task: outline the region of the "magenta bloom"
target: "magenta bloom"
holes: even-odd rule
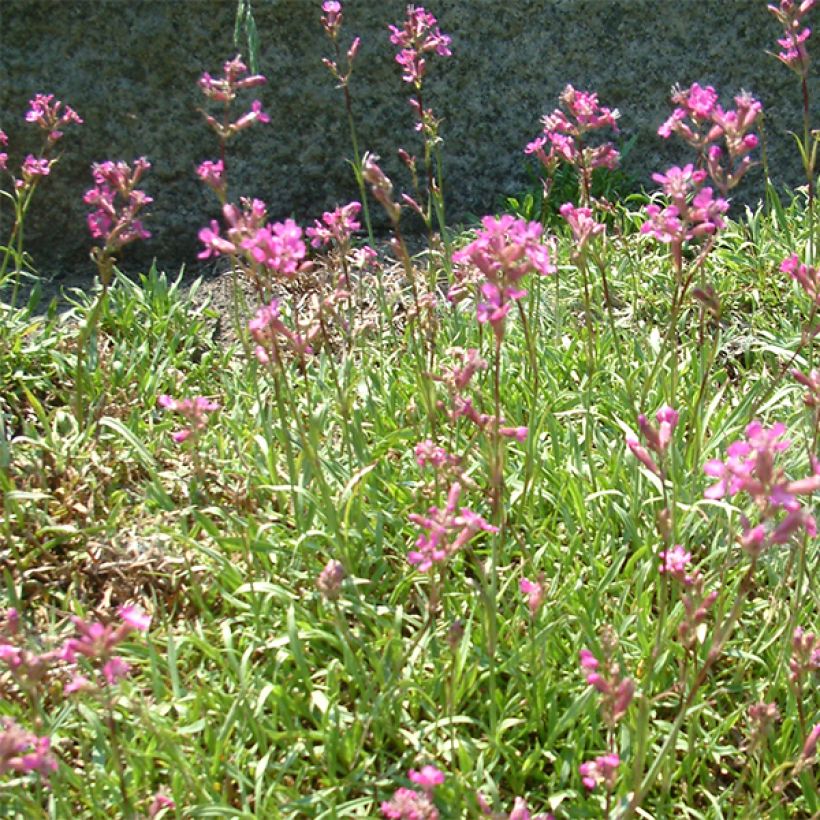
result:
[[[712,459],[704,465],[704,473],[719,480],[704,492],[705,498],[718,499],[743,492],[752,497],[764,520],[754,528],[744,517],[742,534],[739,540],[744,549],[757,556],[769,544],[784,544],[800,529],[812,537],[816,536],[816,523],[814,517],[804,510],[798,500],[798,496],[814,494],[820,487],[820,461],[812,460],[812,476],[789,482],[781,468],[776,466],[777,455],[789,447],[790,440],[783,438],[786,432],[785,424],[778,423],[767,429],[756,420],[747,425],[745,438],[728,445],[726,460]],[[775,520],[780,511],[786,512],[785,517]]]
[[[96,186],[84,194],[84,202],[97,208],[87,218],[89,230],[94,239],[104,239],[104,246],[110,254],[137,240],[150,238],[150,234],[137,217],[140,211],[154,200],[136,187],[145,171],[152,167],[144,157],[136,160],[132,169],[127,163],[109,161],[92,164],[92,175]]]
[[[601,106],[595,93],[577,90],[571,85],[567,85],[558,99],[564,110],[557,109],[542,118],[543,134],[528,144],[524,153],[534,155],[550,170],[561,161],[575,166],[581,170],[587,182],[593,169],[603,167],[613,169],[618,166],[619,153],[609,141],[597,146],[589,145],[588,132],[610,127],[617,133],[617,120],[620,115],[617,110]]]
[[[355,200],[346,205],[337,207],[334,211],[324,213],[321,220],[315,220],[314,226],[306,229],[305,234],[311,238],[312,247],[317,248],[329,245],[334,242],[340,248],[347,247],[353,234],[362,227],[356,218],[361,209],[361,204]]]
[[[592,761],[584,762],[579,768],[584,786],[590,791],[603,784],[607,791],[611,791],[615,788],[620,760],[618,754],[608,754],[596,758]]]
[[[391,820],[439,820],[440,814],[427,794],[403,787],[396,790],[391,800],[382,802],[381,807],[382,815]]]
[[[797,254],[793,254],[782,261],[779,269],[782,273],[786,273],[799,284],[814,303],[820,306],[820,269],[801,263]]]
[[[269,304],[258,309],[253,319],[249,320],[248,327],[254,340],[257,344],[254,352],[257,359],[263,364],[280,364],[283,346],[293,351],[303,364],[306,357],[313,354],[313,349],[310,343],[321,329],[316,325],[306,334],[291,330],[282,320],[280,314],[280,301],[274,298]]]
[[[40,737],[24,730],[10,718],[6,717],[0,720],[0,774],[11,772],[22,774],[35,772],[45,779],[58,768],[58,763],[50,751],[51,740],[46,736]]]
[[[318,578],[316,584],[317,588],[322,596],[329,601],[335,601],[339,598],[341,587],[346,575],[343,565],[338,560],[331,560],[325,565]]]
[[[300,270],[307,251],[302,236],[302,229],[291,219],[286,219],[285,222],[270,224],[258,229],[254,235],[243,241],[241,246],[257,264],[261,265],[273,273],[289,278],[295,276]]]
[[[441,785],[445,779],[445,774],[432,765],[425,765],[420,771],[412,770],[408,771],[408,778],[414,783],[427,792],[431,792],[437,785]]]
[[[526,597],[531,616],[535,616],[542,605],[546,591],[544,590],[543,577],[536,581],[531,581],[526,578],[521,578],[519,586],[520,590]]]
[[[203,397],[198,397],[183,400],[175,399],[168,395],[161,395],[158,400],[158,404],[165,409],[181,414],[190,426],[171,435],[175,443],[182,443],[193,435],[198,435],[206,428],[209,414],[219,409],[219,405]]]
[[[148,811],[148,818],[156,818],[163,810],[173,811],[176,807],[175,802],[169,797],[161,792],[157,792],[154,797]]]
[[[425,54],[433,53],[443,57],[451,56],[450,46],[451,38],[441,33],[437,25],[437,19],[423,8],[408,5],[406,18],[401,29],[393,25],[389,25],[391,43],[400,49],[395,59],[403,69],[402,79],[408,83],[420,88],[426,68]]]
[[[541,242],[542,229],[538,223],[517,219],[507,214],[497,219],[492,216],[485,216],[482,220],[482,228],[475,240],[453,255],[453,261],[458,265],[476,267],[487,280],[481,285],[481,293],[485,300],[477,305],[477,317],[479,322],[489,322],[499,340],[503,335],[504,321],[514,301],[523,297],[527,292],[516,285],[526,274],[535,273],[545,275],[555,272],[555,267],[551,260],[549,248]],[[457,285],[451,289],[450,297],[454,298],[461,294],[461,288]]]
[[[26,156],[21,168],[21,173],[23,178],[26,182],[30,182],[35,177],[47,176],[50,174],[51,162],[45,158],[39,159],[30,154]]]
[[[592,209],[584,207],[575,207],[570,201],[560,207],[559,212],[569,225],[579,251],[583,251],[587,243],[594,237],[605,233],[605,225],[596,222],[592,217]]]
[[[196,172],[199,179],[218,194],[224,196],[227,183],[224,164],[221,159],[215,162],[209,161],[205,161],[197,167]]]
[[[802,77],[807,77],[809,68],[809,57],[805,44],[811,35],[811,29],[803,26],[803,17],[814,7],[816,0],[780,0],[779,5],[769,5],[768,10],[773,13],[784,28],[784,37],[778,40],[781,50],[777,56],[787,67]]]
[[[456,482],[450,486],[446,507],[442,510],[434,506],[429,509],[426,516],[415,514],[409,516],[410,521],[427,531],[419,535],[415,543],[416,549],[408,553],[408,562],[418,567],[419,571],[426,572],[435,564],[442,562],[465,546],[475,535],[482,531],[494,533],[498,532],[498,528],[488,523],[484,518],[464,507],[457,511],[457,505],[462,489],[460,483]]]
[[[52,103],[54,95],[37,94],[34,98],[29,101],[30,108],[25,117],[26,121],[37,125],[42,129],[48,132],[48,139],[51,144],[62,138],[63,133],[60,129],[70,124],[82,125],[83,121],[73,109],[59,101]],[[61,107],[65,110],[60,113]]]
[[[659,573],[663,574],[667,574],[682,583],[688,585],[693,581],[692,577],[686,574],[691,562],[691,554],[680,545],[675,545],[672,549],[660,552],[661,563],[658,569]]]

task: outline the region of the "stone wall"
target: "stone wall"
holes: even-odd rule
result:
[[[597,91],[603,104],[621,109],[622,140],[638,136],[627,169],[649,185],[649,174],[686,155],[654,134],[669,111],[668,95],[671,84],[715,84],[727,105],[742,88],[753,92],[765,104],[768,153],[777,181],[793,184],[801,179],[795,150],[785,131],[802,129],[797,78],[764,50],[773,48],[780,31],[764,0],[428,0],[427,6],[453,40],[453,58],[430,60],[427,100],[445,120],[443,128],[448,215],[453,221],[484,213],[528,183],[522,147],[539,132],[539,116],[553,108],[565,83]],[[82,194],[90,185],[90,162],[147,156],[154,165],[144,184],[155,200],[149,224],[155,238],[128,253],[132,269],[157,257],[160,267],[171,270],[196,258],[198,229],[217,214],[212,196],[195,180],[195,164],[215,156],[215,140],[198,111],[204,100],[195,83],[203,71],[220,74],[222,63],[238,51],[233,43],[235,0],[2,0],[0,7],[0,126],[10,134],[12,161],[35,146],[33,130],[22,122],[27,100],[37,92],[52,92],[79,111],[86,124],[65,135],[62,161],[39,191],[28,224],[28,246],[41,270],[50,273],[83,264],[89,249]],[[292,214],[303,222],[356,193],[347,162],[349,143],[341,96],[320,60],[329,47],[319,21],[321,0],[252,0],[260,38],[260,69],[271,81],[257,91],[273,123],[248,130],[231,145],[233,191],[264,198],[274,219]],[[351,88],[358,118],[361,148],[381,154],[398,185],[408,181],[394,157],[398,145],[417,152],[418,140],[385,24],[403,19],[403,0],[347,0],[342,42],[359,33],[363,41]],[[758,169],[743,186],[750,199],[760,196],[762,175]]]

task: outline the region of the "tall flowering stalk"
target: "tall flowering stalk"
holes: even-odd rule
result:
[[[74,404],[74,410],[78,421],[82,418],[84,410],[85,370],[84,359],[89,341],[107,305],[108,293],[118,258],[123,248],[136,241],[150,238],[151,234],[143,226],[141,211],[154,200],[138,187],[144,174],[152,166],[144,156],[134,161],[133,168],[125,162],[106,161],[92,165],[93,187],[84,194],[83,201],[94,209],[87,217],[88,228],[92,238],[100,242],[92,248],[90,256],[96,266],[102,288],[78,336]]]
[[[493,512],[494,523],[498,530],[493,539],[488,586],[485,590],[490,668],[491,723],[494,731],[496,714],[495,691],[495,658],[497,634],[497,573],[505,528],[504,491],[504,469],[506,441],[511,431],[520,442],[527,438],[527,427],[504,428],[501,403],[501,354],[506,322],[510,309],[528,293],[521,286],[525,277],[532,275],[545,276],[555,271],[549,247],[542,243],[542,226],[506,215],[499,218],[484,216],[481,229],[475,239],[453,256],[454,263],[465,268],[451,295],[452,299],[462,296],[467,283],[476,284],[478,291],[476,317],[479,324],[489,324],[494,337],[493,376],[493,415],[488,426],[489,460],[489,494]],[[534,341],[528,331],[523,310],[518,310],[524,324],[534,374],[535,370]]]
[[[365,222],[369,244],[375,247],[375,241],[366,194],[362,163],[350,89],[350,80],[361,43],[360,37],[355,37],[345,52],[346,68],[341,67],[342,51],[339,39],[344,15],[342,3],[337,0],[326,0],[322,4],[321,24],[333,47],[333,58],[323,58],[323,63],[337,83],[337,88],[342,90],[352,150],[351,164],[360,195],[362,213]]]
[[[549,195],[555,173],[559,165],[568,165],[574,169],[579,181],[580,208],[576,209],[570,202],[562,205],[561,214],[569,223],[577,245],[577,257],[584,281],[584,301],[587,320],[588,364],[592,361],[590,335],[593,331],[590,316],[586,261],[588,241],[602,232],[603,226],[598,227],[593,218],[592,179],[595,170],[600,168],[615,169],[620,161],[620,154],[612,142],[602,141],[593,135],[602,129],[610,129],[618,134],[617,120],[621,117],[619,111],[601,105],[596,93],[578,90],[567,84],[559,98],[560,107],[542,118],[542,133],[524,148],[524,154],[535,156],[546,170],[545,199]],[[555,276],[555,338],[557,343],[561,335],[560,306],[560,280]],[[600,266],[604,283],[605,298],[612,311],[604,267]]]
[[[739,619],[752,588],[759,557],[768,549],[801,540],[803,553],[808,539],[815,537],[817,532],[815,519],[799,500],[820,490],[820,461],[813,459],[811,476],[795,480],[789,480],[778,463],[778,456],[789,447],[785,426],[778,423],[767,429],[757,420],[747,426],[744,437],[728,446],[725,459],[711,459],[704,467],[705,474],[717,480],[704,491],[707,499],[720,499],[744,494],[757,512],[756,523],[742,514],[740,531],[734,534],[734,539],[750,558],[748,568],[735,591],[731,608],[715,626],[705,656],[698,667],[694,646],[706,642],[702,625],[706,613],[716,598],[715,593],[705,595],[700,574],[688,572],[688,555],[683,551],[667,552],[664,557],[664,570],[683,583],[687,591],[683,599],[685,615],[680,636],[686,645],[692,649],[693,669],[688,684],[682,691],[678,713],[648,771],[641,777],[641,767],[635,767],[636,780],[632,796],[623,816],[633,817],[658,775],[665,759],[675,745],[679,731],[714,665],[721,657]],[[795,582],[796,596],[800,596],[804,581],[801,573]],[[799,597],[792,601],[792,620],[800,610]]]
[[[811,36],[812,29],[805,25],[804,17],[816,6],[816,0],[781,0],[776,4],[772,4],[767,7],[783,28],[783,37],[777,40],[780,50],[776,57],[799,78],[802,98],[803,128],[802,140],[797,141],[808,185],[808,205],[810,236],[808,258],[809,264],[814,264],[816,248],[816,238],[814,234],[814,208],[817,149],[820,135],[811,132],[809,88],[808,83],[810,60],[806,44]]]
[[[571,85],[567,85],[559,97],[560,107],[542,118],[543,133],[528,144],[524,150],[525,154],[533,155],[542,163],[551,179],[559,164],[570,164],[579,175],[581,204],[585,207],[591,206],[591,189],[593,172],[598,168],[616,169],[620,157],[619,153],[611,142],[606,141],[593,145],[590,139],[590,133],[609,127],[618,134],[617,120],[620,116],[619,110],[601,106],[596,93],[577,90]]]
[[[446,230],[440,145],[442,141],[439,135],[441,121],[433,112],[432,108],[425,107],[424,82],[429,57],[435,55],[442,57],[453,56],[450,49],[451,38],[439,30],[436,17],[420,6],[407,5],[406,17],[401,26],[390,25],[390,42],[399,49],[395,59],[402,70],[402,80],[413,88],[409,102],[416,118],[415,129],[422,135],[424,150],[424,165],[426,176],[426,203],[417,209],[425,223],[432,246],[434,213],[446,248],[446,264],[449,268],[449,242]]]
[[[43,142],[37,155],[28,154],[21,164],[18,178],[8,170],[8,135],[0,129],[0,170],[11,175],[11,191],[0,190],[0,195],[11,200],[14,210],[14,217],[9,238],[3,249],[3,258],[0,267],[0,286],[4,285],[10,261],[14,263],[15,281],[11,304],[16,304],[21,274],[25,265],[24,252],[24,222],[35,192],[41,180],[50,175],[52,169],[59,160],[59,156],[54,156],[54,150],[64,135],[63,129],[69,126],[83,124],[83,120],[71,107],[54,98],[53,94],[36,94],[29,102],[29,109],[25,116],[25,121],[39,128],[43,134]]]
[[[206,122],[216,134],[219,142],[220,158],[215,161],[205,161],[197,167],[197,174],[201,181],[213,190],[223,206],[227,199],[227,143],[242,131],[257,123],[270,123],[270,118],[262,109],[260,100],[253,100],[249,110],[233,120],[232,107],[240,91],[257,87],[266,83],[267,79],[261,74],[249,74],[248,69],[239,55],[224,63],[222,77],[214,78],[207,71],[201,76],[198,85],[207,99],[222,106],[220,120],[205,111],[201,111]]]

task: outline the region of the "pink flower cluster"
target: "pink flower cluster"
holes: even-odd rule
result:
[[[437,19],[422,7],[416,7],[411,4],[407,7],[406,18],[401,29],[393,25],[388,26],[391,33],[390,42],[401,49],[396,56],[396,62],[403,68],[402,80],[420,89],[426,69],[426,61],[424,55],[434,53],[443,57],[451,56],[450,46],[452,38],[441,33],[437,25]]]
[[[750,496],[759,510],[763,521],[754,527],[744,517],[742,534],[739,538],[740,545],[752,555],[758,555],[769,546],[787,543],[794,533],[802,530],[812,537],[817,534],[815,518],[802,508],[797,496],[814,494],[820,487],[820,461],[812,459],[813,475],[793,482],[787,479],[782,469],[776,466],[777,455],[789,447],[790,441],[784,438],[786,427],[780,422],[766,429],[756,419],[746,427],[745,438],[728,445],[726,460],[712,459],[704,465],[704,473],[719,480],[704,492],[705,498],[716,499],[736,495],[742,492]],[[779,522],[774,518],[782,509],[786,514]]]
[[[224,204],[223,215],[228,226],[227,238],[220,235],[218,222],[212,220],[209,227],[201,229],[198,235],[205,247],[197,256],[201,259],[222,255],[242,256],[252,268],[260,267],[273,274],[291,279],[311,266],[304,261],[308,250],[302,238],[302,230],[292,219],[265,225],[266,209],[262,200],[242,198],[240,207],[233,204]]]
[[[595,147],[586,144],[589,132],[609,127],[618,133],[617,120],[620,115],[618,110],[601,106],[595,93],[577,90],[571,85],[567,85],[558,99],[564,110],[557,109],[542,118],[543,134],[528,144],[524,153],[534,155],[551,171],[561,161],[577,167],[583,174],[588,175],[596,168],[602,167],[614,169],[619,162],[619,154],[612,143],[607,142]]]
[[[787,274],[799,284],[814,303],[820,308],[820,269],[801,263],[797,254],[792,254],[783,261],[780,266],[780,271]]]
[[[442,375],[434,375],[433,379],[444,384],[447,388],[451,402],[450,418],[454,421],[463,417],[475,424],[480,429],[491,434],[497,431],[499,435],[522,442],[526,440],[529,429],[525,426],[512,427],[504,425],[503,417],[498,419],[493,415],[479,412],[474,405],[472,399],[464,394],[476,372],[487,369],[487,362],[480,355],[477,349],[452,348],[447,352],[454,357],[457,363],[443,371]]]
[[[560,206],[559,211],[561,215],[567,222],[573,235],[577,252],[582,254],[585,247],[594,237],[605,233],[605,224],[596,222],[593,218],[591,209],[586,207],[576,207],[569,201]]]
[[[790,661],[791,681],[796,684],[800,684],[808,678],[820,673],[820,641],[814,633],[804,631],[801,627],[797,627],[793,633],[792,642],[792,655]]]
[[[48,133],[48,143],[56,143],[63,135],[62,129],[67,125],[74,124],[80,125],[84,122],[73,109],[59,101],[53,102],[54,94],[36,94],[34,98],[29,101],[30,109],[25,116],[26,121],[37,125]],[[62,107],[64,112],[59,113]]]
[[[119,626],[107,625],[97,622],[87,622],[75,615],[71,619],[77,629],[78,637],[67,640],[62,649],[63,660],[73,665],[80,655],[100,668],[104,679],[107,685],[112,685],[129,674],[130,666],[126,661],[114,653],[117,647],[134,631],[145,632],[149,629],[151,618],[136,607],[126,606],[119,609],[118,613],[122,621]],[[65,688],[66,693],[78,691],[93,691],[96,687],[88,678],[81,674],[75,674],[71,681]]]
[[[80,636],[68,639],[60,648],[44,653],[34,653],[18,645],[19,615],[15,609],[8,609],[1,630],[6,641],[0,644],[0,658],[8,667],[18,685],[25,690],[31,690],[43,682],[46,674],[53,665],[60,662],[74,665],[78,654],[99,663],[105,682],[112,684],[127,674],[130,668],[125,661],[113,654],[113,650],[133,631],[147,631],[151,619],[137,607],[120,607],[118,613],[123,623],[119,627],[105,626],[99,623],[87,623],[75,615],[72,620]],[[86,677],[76,675],[65,688],[66,693],[93,686]]]
[[[580,650],[580,664],[585,674],[586,681],[601,694],[601,714],[606,724],[613,728],[625,715],[635,693],[635,684],[633,680],[622,675],[619,664],[613,659],[614,647],[605,646],[603,665],[589,649]]]
[[[336,39],[342,23],[343,18],[342,5],[338,0],[326,0],[322,4],[322,10],[324,14],[321,18],[322,25],[326,32],[332,39]]]
[[[245,88],[255,88],[268,82],[261,74],[252,74],[246,77],[249,68],[242,62],[242,58],[238,54],[232,60],[228,60],[222,67],[223,75],[217,78],[212,77],[207,71],[199,78],[199,86],[207,98],[214,101],[229,104],[235,100],[237,92]]]
[[[18,188],[22,188],[27,186],[36,178],[50,175],[51,166],[55,161],[44,158],[38,158],[30,154],[26,156],[21,167],[21,180],[16,180],[14,185]]]
[[[410,770],[407,777],[422,790],[420,791],[403,787],[396,790],[391,800],[382,802],[381,811],[383,816],[392,820],[439,820],[439,813],[433,802],[433,794],[435,787],[442,784],[445,778],[443,773],[433,766],[427,764],[420,771]]]
[[[143,157],[135,160],[133,170],[127,163],[109,161],[92,164],[92,175],[96,186],[84,194],[84,202],[96,208],[87,218],[88,226],[92,237],[104,240],[105,251],[110,255],[132,242],[152,236],[137,217],[140,211],[154,200],[136,187],[143,175],[152,165]]]
[[[320,19],[325,32],[334,44],[337,59],[340,52],[338,40],[343,18],[342,4],[336,0],[325,0],[322,5],[323,15]],[[338,88],[346,89],[352,72],[353,64],[360,48],[361,41],[359,37],[355,37],[348,48],[346,55],[347,61],[347,71],[343,72],[339,67],[337,60],[325,58],[321,62],[326,66],[338,83]]]
[[[8,154],[7,152],[0,151],[0,170],[7,171]],[[8,136],[4,131],[0,130],[0,146],[4,146],[4,147],[8,145]]]
[[[663,459],[670,443],[672,434],[679,420],[679,414],[671,406],[665,405],[656,412],[657,429],[652,425],[644,414],[638,415],[638,424],[641,435],[646,443],[646,447],[642,445],[637,437],[631,433],[626,436],[626,444],[635,457],[648,469],[659,477],[663,477],[663,472],[648,451],[647,447],[658,456],[659,460]]]
[[[40,737],[23,729],[7,716],[0,720],[0,774],[11,772],[22,774],[37,772],[43,779],[58,769],[58,763],[50,751],[51,743],[49,736]]]
[[[213,190],[222,201],[225,195],[227,186],[227,180],[225,174],[225,166],[222,160],[214,161],[204,161],[197,167],[196,172],[198,177],[202,182]]]
[[[676,255],[680,255],[680,249],[684,241],[689,241],[705,235],[711,235],[724,226],[723,214],[728,210],[729,204],[724,198],[715,198],[711,187],[701,187],[707,176],[706,170],[694,170],[692,163],[683,167],[673,166],[664,174],[653,174],[652,178],[661,185],[671,204],[663,208],[654,203],[647,206],[646,213],[649,218],[641,227],[641,233],[650,234],[660,242],[671,244]]]
[[[201,396],[190,399],[175,399],[168,395],[161,395],[158,400],[158,404],[163,408],[181,414],[185,419],[189,426],[172,434],[172,439],[177,443],[181,443],[193,436],[197,437],[207,426],[209,414],[218,410],[220,405]]]
[[[297,357],[303,367],[306,357],[313,354],[311,343],[321,330],[320,325],[314,324],[305,335],[287,327],[280,317],[280,300],[274,298],[269,304],[259,308],[254,317],[249,321],[248,328],[256,344],[254,352],[257,359],[263,364],[273,363],[278,366],[282,361],[282,346],[289,348]]]
[[[308,227],[305,232],[307,236],[311,238],[311,246],[315,248],[323,247],[335,243],[338,248],[343,249],[348,247],[353,233],[361,229],[361,225],[356,219],[361,209],[361,203],[353,201],[345,205],[336,207],[333,211],[324,212],[321,220],[315,220],[313,227]]]
[[[618,770],[620,766],[620,757],[613,753],[597,757],[580,765],[579,770],[584,786],[590,791],[603,784],[606,790],[611,792],[615,788]]]
[[[261,75],[248,75],[248,69],[238,54],[234,59],[225,62],[223,68],[223,76],[215,79],[207,72],[203,73],[198,83],[205,96],[212,101],[230,105],[236,98],[238,91],[263,85],[268,81]],[[268,122],[269,118],[261,112],[261,103],[255,100],[251,110],[251,115],[247,121],[239,127],[239,122],[227,127],[235,131],[248,126],[254,121]],[[221,134],[224,126],[206,115],[206,120]]]
[[[338,560],[329,560],[319,575],[316,584],[317,588],[322,596],[329,601],[335,601],[339,598],[341,587],[346,575],[343,565]]]
[[[811,35],[811,29],[803,26],[803,17],[816,5],[816,0],[780,0],[779,5],[769,5],[768,10],[773,13],[784,28],[784,37],[778,40],[781,50],[777,56],[786,66],[805,79],[808,75],[809,65],[809,57],[805,44]]]
[[[762,113],[762,104],[745,91],[735,97],[736,110],[725,110],[718,102],[718,94],[712,86],[702,87],[695,82],[689,89],[673,88],[672,101],[676,107],[671,115],[658,129],[658,134],[665,139],[675,133],[705,157],[708,174],[723,195],[736,186],[752,165],[749,154],[759,143],[758,137],[750,131]],[[716,143],[722,139],[725,143],[726,161],[724,165],[724,150]]]
[[[536,615],[542,604],[546,593],[544,576],[542,572],[536,581],[532,581],[523,576],[519,583],[519,589],[526,597],[527,604],[532,618]]]
[[[408,562],[417,567],[422,572],[426,572],[435,564],[441,563],[464,547],[477,534],[482,531],[494,533],[498,532],[498,528],[490,524],[481,516],[464,507],[458,508],[458,502],[463,488],[459,482],[454,482],[450,487],[445,508],[441,509],[435,506],[429,508],[427,515],[411,514],[409,520],[424,530],[418,537],[415,543],[416,549],[408,552]]]
[[[480,323],[489,322],[499,342],[503,336],[505,319],[514,302],[526,295],[526,291],[519,287],[520,280],[529,273],[546,275],[554,272],[556,268],[551,260],[549,247],[541,242],[542,228],[538,223],[517,219],[509,214],[499,217],[485,216],[482,220],[482,229],[473,241],[453,255],[453,261],[457,266],[468,266],[467,277],[471,268],[478,269],[485,279],[479,288],[484,300],[477,305],[477,318]],[[467,279],[464,272],[457,273],[461,278],[451,288],[447,298],[454,300],[463,295]]]

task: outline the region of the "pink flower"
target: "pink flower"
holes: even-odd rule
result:
[[[671,550],[659,552],[661,563],[658,570],[662,574],[666,573],[680,582],[688,585],[693,579],[686,573],[691,561],[691,553],[687,552],[681,545],[675,545]]]
[[[797,254],[793,254],[783,260],[780,266],[781,273],[787,273],[796,281],[797,281],[814,303],[820,306],[820,268],[809,266],[800,262]]]
[[[634,435],[628,434],[625,439],[627,447],[639,461],[653,473],[661,478],[662,472],[647,450]]]
[[[136,160],[133,169],[126,163],[108,161],[91,165],[95,187],[87,191],[83,199],[84,203],[97,207],[87,218],[89,230],[93,238],[103,239],[106,252],[112,254],[133,241],[150,238],[151,234],[146,230],[137,216],[140,211],[154,200],[136,187],[144,172],[152,166],[144,157]]]
[[[317,580],[316,585],[322,596],[329,601],[335,601],[339,598],[341,587],[346,575],[343,565],[338,561],[330,559],[321,572]]]
[[[442,784],[446,778],[442,772],[432,765],[425,765],[420,771],[412,770],[408,771],[408,776],[409,780],[419,786],[425,791],[429,793],[437,786]]]
[[[426,531],[419,535],[415,543],[416,549],[408,553],[408,562],[418,567],[419,571],[426,572],[436,563],[442,562],[465,546],[475,535],[482,531],[494,533],[499,529],[490,524],[482,517],[463,507],[457,512],[457,505],[462,489],[460,483],[454,482],[450,487],[446,507],[442,510],[434,506],[429,509],[426,516],[411,514],[408,519]]]
[[[215,162],[209,161],[205,161],[197,167],[196,172],[200,180],[217,193],[224,195],[227,183],[224,164],[221,159]]]
[[[254,340],[258,343],[254,351],[257,359],[264,364],[280,364],[282,346],[289,348],[295,353],[302,364],[307,356],[312,355],[313,351],[310,342],[321,330],[317,324],[304,335],[287,327],[280,317],[280,301],[274,298],[269,304],[258,309],[253,319],[249,322],[248,327]]]
[[[125,660],[117,656],[115,656],[106,661],[102,668],[103,675],[108,684],[112,685],[121,679],[126,677],[130,672],[131,667]]]
[[[519,586],[521,591],[527,598],[527,603],[531,616],[535,616],[544,601],[545,591],[543,584],[543,574],[538,581],[531,581],[526,578],[521,578]]]
[[[535,155],[546,167],[551,168],[558,162],[564,162],[575,166],[580,169],[588,181],[592,170],[599,167],[614,169],[618,165],[619,155],[612,143],[607,142],[597,146],[591,145],[587,135],[591,131],[610,126],[617,134],[617,120],[620,116],[619,111],[601,106],[595,93],[577,90],[571,85],[567,85],[558,100],[566,112],[557,109],[542,118],[543,135],[528,144],[524,153]],[[549,145],[549,154],[545,150]]]
[[[148,811],[148,818],[156,818],[163,810],[173,811],[176,807],[175,803],[170,797],[158,791],[154,796]]]
[[[555,267],[550,258],[550,249],[540,241],[542,229],[538,223],[530,222],[507,215],[497,218],[486,215],[482,220],[482,228],[475,240],[453,255],[453,261],[456,265],[477,268],[486,279],[480,290],[485,300],[477,305],[477,317],[479,322],[489,322],[498,338],[503,336],[504,321],[511,307],[512,302],[521,298],[527,293],[516,285],[526,275],[532,273],[546,275],[555,272]],[[451,297],[458,295],[457,289],[451,289]]]
[[[590,208],[576,207],[569,201],[560,206],[559,212],[569,225],[578,248],[579,252],[582,252],[586,244],[594,237],[605,233],[605,225],[596,222],[592,217],[592,212]]]
[[[83,121],[73,109],[59,101],[52,104],[55,95],[38,94],[29,102],[30,108],[25,117],[26,121],[37,125],[48,133],[48,139],[51,144],[62,138],[63,134],[60,128],[73,123],[79,125],[83,124]],[[60,114],[60,107],[64,107],[64,112]]]
[[[617,754],[608,754],[596,758],[592,761],[584,762],[579,768],[584,786],[590,791],[603,784],[608,792],[615,788],[620,760]]]
[[[234,59],[226,62],[223,67],[224,76],[215,80],[207,71],[200,78],[199,85],[204,94],[210,99],[218,102],[227,103],[231,102],[235,99],[237,90],[259,86],[268,82],[263,75],[252,75],[245,77],[248,72],[247,66],[242,62],[241,57],[237,55]]]
[[[396,60],[403,69],[402,80],[419,87],[425,74],[426,62],[423,55],[433,53],[443,57],[451,56],[450,46],[451,38],[441,33],[436,18],[422,7],[415,7],[409,4],[405,21],[401,29],[393,25],[388,26],[391,33],[390,42],[400,48]]]
[[[37,772],[42,779],[47,779],[48,775],[56,771],[59,765],[50,751],[51,740],[47,736],[41,737],[22,729],[11,718],[0,718],[0,774],[11,772],[22,774]]]
[[[439,820],[439,814],[429,796],[407,788],[403,787],[396,790],[391,800],[382,802],[381,809],[383,816],[392,820]]]
[[[47,176],[50,174],[51,164],[48,159],[39,159],[30,154],[26,156],[21,168],[22,177],[26,182],[30,182],[35,177]]]
[[[802,685],[803,681],[811,675],[820,672],[820,641],[814,633],[804,631],[801,627],[797,627],[793,633],[792,642],[792,654],[790,662],[791,681],[798,685]]]
[[[802,77],[807,77],[809,68],[809,57],[805,44],[811,34],[811,29],[803,26],[803,18],[815,4],[815,0],[805,0],[799,3],[794,0],[783,0],[777,5],[769,5],[768,10],[774,14],[783,27],[785,36],[777,41],[782,49],[777,56],[786,66]]]
[[[287,219],[283,222],[277,222],[258,229],[253,235],[243,241],[241,246],[256,263],[281,276],[288,278],[295,276],[302,268],[301,264],[306,255],[306,246],[302,239],[302,229],[291,219]]]
[[[331,38],[336,39],[343,19],[342,8],[341,3],[336,0],[325,0],[322,5],[322,10],[324,14],[321,18],[321,22],[326,32]]]
[[[338,247],[347,247],[354,232],[360,230],[361,226],[356,217],[361,209],[361,204],[355,200],[344,206],[339,206],[333,211],[324,213],[321,221],[315,220],[314,227],[307,228],[305,232],[307,236],[311,238],[311,247],[318,248],[335,242]]]
[[[181,414],[190,426],[171,435],[175,443],[181,443],[193,435],[201,433],[207,426],[209,414],[219,410],[219,405],[201,396],[190,399],[175,399],[168,395],[161,395],[158,400],[158,404],[165,409]]]
[[[151,616],[143,612],[140,608],[133,606],[123,606],[117,611],[124,623],[136,631],[147,632],[150,626],[151,620]]]

